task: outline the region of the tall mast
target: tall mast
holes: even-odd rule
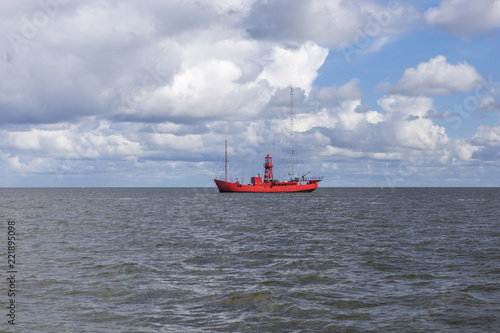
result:
[[[293,87],[291,87],[290,94],[290,171],[289,175],[292,179],[294,176],[294,124],[293,115],[294,117],[293,108]]]
[[[225,180],[227,183],[227,140],[225,140]]]

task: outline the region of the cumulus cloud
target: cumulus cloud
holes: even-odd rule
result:
[[[482,125],[478,127],[476,134],[472,136],[471,140],[471,144],[475,146],[476,150],[474,152],[473,157],[478,160],[485,161],[497,161],[500,157],[500,126],[494,126]]]
[[[438,55],[427,62],[422,62],[415,68],[410,68],[406,69],[401,79],[395,85],[385,84],[379,85],[378,89],[387,91],[393,94],[400,94],[412,96],[421,95],[449,95],[456,91],[470,91],[480,87],[480,83],[483,79],[474,67],[465,62],[454,65],[448,63],[446,57],[442,55]]]
[[[500,0],[494,0],[472,1],[462,0],[445,0],[437,7],[428,9],[425,13],[425,18],[430,25],[438,25],[456,34],[467,35],[484,32],[500,27]]]
[[[16,151],[14,150],[27,151],[36,154],[59,159],[63,158],[76,159],[94,159],[98,158],[109,159],[115,158],[122,159],[138,158],[142,155],[141,150],[141,144],[125,137],[123,133],[109,130],[109,123],[105,122],[99,122],[98,127],[94,127],[90,131],[86,125],[68,125],[63,128],[34,128],[29,130],[19,131],[2,131],[4,138],[0,145],[5,151]],[[85,132],[82,127],[87,127]]]
[[[21,41],[3,40],[3,49],[7,50],[0,65],[4,80],[0,84],[0,109],[3,123],[53,123],[59,121],[73,121],[90,116],[101,116],[120,121],[167,121],[184,122],[190,119],[215,119],[222,117],[245,119],[256,116],[275,90],[291,85],[309,91],[329,51],[310,41],[293,47],[257,42],[243,37],[241,21],[251,8],[252,1],[221,1],[204,4],[194,1],[173,1],[162,4],[149,0],[137,6],[125,1],[113,3],[92,1],[80,4],[54,3],[49,12],[43,5],[34,5],[22,10],[12,4],[9,12],[14,15],[9,24],[2,25],[2,33],[18,36]],[[43,17],[48,20],[42,24],[31,17]]]
[[[328,54],[328,50],[317,45],[311,42],[309,42],[297,49],[287,49],[280,47],[275,47],[271,56],[270,63],[266,66],[258,78],[266,80],[274,87],[282,88],[286,86],[298,86],[304,88],[307,92],[311,90],[311,85],[318,75],[317,71],[324,62]]]
[[[500,126],[495,127],[491,126],[483,125],[478,127],[477,133],[472,137],[471,142],[478,146],[493,146],[500,147]]]
[[[376,39],[400,34],[414,26],[420,16],[413,6],[407,3],[396,1],[389,2],[385,5],[372,1],[344,1],[338,0],[332,1],[310,0],[305,1],[297,0],[284,2],[276,0],[269,1],[256,1],[253,6],[245,22],[249,33],[253,38],[292,43],[302,43],[309,40],[314,40],[323,45],[327,45],[334,48],[342,48],[355,42],[365,37]]]
[[[347,100],[356,100],[361,99],[363,95],[361,90],[358,85],[359,85],[359,79],[351,79],[350,81],[343,85],[337,88],[336,86],[327,87],[323,87],[318,89],[313,90],[310,95],[311,100],[313,100],[325,106],[330,105],[338,105],[340,101]]]
[[[387,112],[386,117],[391,124],[390,128],[392,129],[391,137],[394,143],[404,147],[424,150],[435,149],[439,146],[448,142],[449,140],[444,128],[436,125],[430,119],[424,118],[428,111],[433,108],[433,99],[426,97],[415,97],[396,95],[389,95],[378,100],[378,104]]]
[[[447,134],[445,128],[436,124],[428,117],[429,111],[434,109],[434,100],[428,97],[418,96],[387,95],[377,101],[381,111],[371,110],[357,100],[346,100],[338,105],[329,107],[306,117],[309,122],[308,131],[298,133],[297,138],[320,144],[321,149],[317,146],[308,146],[306,151],[316,158],[319,156],[325,169],[334,171],[336,173],[341,172],[338,168],[339,163],[348,168],[350,173],[366,175],[363,165],[367,167],[370,173],[381,174],[385,165],[384,180],[392,186],[415,185],[413,178],[424,177],[428,179],[447,176],[440,174],[439,167],[445,165],[468,165],[473,162],[479,148],[466,140],[451,139]]]
[[[500,101],[496,96],[498,95],[487,95],[482,98],[478,101],[477,108],[478,109],[482,111],[492,112],[496,112],[500,111]]]
[[[393,95],[387,95],[377,101],[383,112],[372,110],[367,105],[363,105],[359,99],[345,99],[337,104],[331,104],[319,110],[314,108],[316,101],[311,99],[315,94],[311,93],[308,100],[303,103],[310,106],[304,108],[304,112],[295,116],[301,126],[297,137],[313,136],[325,145],[323,149],[309,148],[325,161],[355,158],[367,158],[375,160],[393,160],[404,159],[412,151],[438,151],[437,155],[432,157],[433,163],[447,156],[448,160],[458,157],[454,144],[446,133],[445,128],[437,125],[427,116],[433,107],[434,100],[428,97]]]

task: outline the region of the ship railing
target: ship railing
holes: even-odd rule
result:
[[[316,177],[312,176],[310,177],[306,177],[302,178],[302,177],[298,178],[299,181],[305,180],[303,181],[318,180],[323,180],[324,176],[320,176]]]

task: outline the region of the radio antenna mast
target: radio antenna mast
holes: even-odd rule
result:
[[[227,140],[225,140],[225,180],[227,183]]]
[[[293,116],[294,118],[293,107],[294,107],[293,100],[293,87],[291,87],[290,94],[290,171],[289,175],[292,179],[294,176],[294,121]]]

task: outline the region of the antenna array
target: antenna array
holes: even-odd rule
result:
[[[293,106],[294,108],[293,99],[293,87],[291,87],[290,94],[290,146],[290,170],[289,177],[292,178],[294,177],[294,121],[293,116],[294,118],[294,113]]]

